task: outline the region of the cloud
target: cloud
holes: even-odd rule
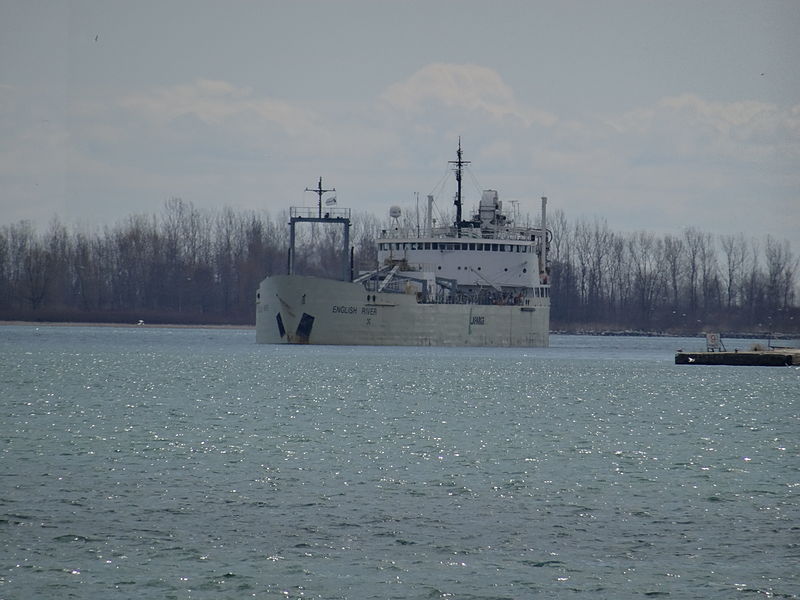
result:
[[[319,127],[317,114],[282,101],[268,98],[257,98],[249,88],[238,88],[225,81],[199,80],[192,83],[159,88],[126,97],[119,102],[122,107],[132,112],[160,123],[174,121],[183,117],[192,117],[205,124],[213,126],[228,125],[247,118],[254,127],[267,122],[278,126],[289,136],[308,135]]]
[[[156,143],[171,146],[194,160],[260,161],[265,172],[272,166],[280,169],[288,162],[325,163],[327,169],[374,157],[377,152],[390,146],[391,136],[385,133],[381,119],[366,104],[325,102],[310,109],[278,98],[261,95],[246,87],[239,87],[229,82],[203,79],[188,83],[149,89],[117,99],[113,105],[140,124],[143,129],[136,138],[146,135]]]
[[[570,132],[560,131],[552,146],[539,148],[543,158],[538,162],[548,167],[548,178],[565,184],[561,192],[572,210],[608,217],[609,223],[619,228],[677,232],[690,223],[714,233],[749,230],[761,234],[768,232],[797,241],[800,222],[797,204],[800,199],[800,137],[798,133],[798,106],[782,107],[771,103],[749,101],[729,102],[713,101],[690,93],[662,98],[651,105],[620,114],[583,120],[580,127]],[[567,180],[571,169],[572,183]]]
[[[739,231],[747,225],[784,237],[797,238],[797,202],[800,188],[800,105],[785,107],[756,101],[718,102],[692,94],[673,95],[620,114],[591,114],[569,120],[550,114],[522,98],[494,71],[482,66],[433,63],[371,97],[300,105],[225,81],[199,80],[123,93],[96,88],[67,102],[0,85],[0,173],[5,179],[4,193],[18,205],[16,214],[6,211],[6,218],[21,218],[37,200],[43,212],[53,198],[67,198],[54,209],[62,214],[92,213],[91,203],[102,204],[106,223],[127,212],[156,210],[167,197],[179,196],[203,206],[282,209],[305,201],[303,190],[321,175],[339,190],[342,203],[383,216],[385,207],[431,191],[452,160],[458,135],[464,137],[465,156],[481,187],[497,188],[504,200],[520,200],[523,207],[544,194],[571,216],[600,215],[614,228],[680,230],[690,219],[700,228]],[[35,102],[23,103],[22,98],[36,96]]]
[[[647,229],[677,232],[690,223],[714,232],[740,231],[749,224],[757,230],[797,239],[798,209],[786,210],[800,199],[800,106],[783,106],[757,101],[722,102],[687,93],[665,97],[635,110],[614,114],[586,113],[580,118],[564,119],[521,100],[496,72],[481,66],[435,63],[392,85],[379,96],[389,127],[413,140],[401,146],[408,163],[416,159],[426,145],[465,134],[467,158],[474,160],[473,168],[506,199],[526,200],[543,195],[552,196],[553,206],[563,208],[574,217],[583,214],[607,217],[612,225],[621,229]]]
[[[497,74],[481,66],[436,64],[425,67],[407,79],[390,86],[380,98],[406,125],[444,126],[457,130],[459,126],[471,132],[478,151],[471,154],[502,179],[495,184],[507,198],[525,198],[547,193],[570,213],[603,215],[620,228],[680,231],[690,221],[714,231],[735,231],[750,223],[759,230],[797,238],[798,210],[785,210],[800,198],[800,106],[779,106],[768,102],[748,101],[724,102],[689,93],[665,97],[651,104],[619,114],[586,114],[580,119],[536,118],[547,113],[519,99]],[[448,117],[450,111],[461,116]],[[415,135],[414,126],[406,130]]]
[[[19,206],[20,218],[37,218],[45,222],[55,212],[51,206],[42,201],[64,196],[64,177],[68,167],[67,159],[70,146],[70,131],[39,100],[29,101],[26,97],[26,90],[18,86],[0,85],[0,212],[15,216]]]
[[[693,160],[706,164],[710,162],[731,161],[746,164],[796,165],[800,157],[800,105],[781,107],[769,103],[752,101],[724,102],[710,101],[691,94],[664,98],[654,105],[609,118],[607,122],[618,136],[630,140],[634,146],[644,146],[633,141],[638,138],[650,147],[650,154],[664,161],[670,154],[674,160]]]
[[[494,119],[500,119],[509,117],[520,120],[527,126],[534,124],[550,126],[557,122],[557,117],[546,112],[521,105],[516,99],[512,89],[504,82],[500,75],[490,68],[469,64],[432,63],[422,68],[405,80],[391,85],[382,93],[381,98],[392,109],[412,114],[440,107],[476,112],[482,112]]]

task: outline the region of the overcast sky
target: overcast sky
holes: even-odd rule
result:
[[[64,1],[0,0],[0,225],[28,218],[44,228],[55,214],[68,225],[95,226],[115,223],[130,213],[159,213],[166,199],[177,196],[200,207],[265,210],[274,215],[291,205],[313,204],[315,197],[302,191],[323,176],[325,185],[336,186],[339,205],[385,217],[390,205],[413,206],[416,192],[423,198],[439,184],[460,138],[473,175],[466,179],[466,209],[474,205],[482,188],[498,189],[502,201],[519,201],[522,211],[537,212],[539,196],[549,196],[549,209],[563,209],[570,219],[601,217],[615,230],[679,233],[689,225],[714,233],[770,234],[790,240],[796,254],[800,247],[800,1],[415,1]],[[453,200],[445,195],[436,202],[447,210]]]

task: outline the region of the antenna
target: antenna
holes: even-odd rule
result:
[[[416,203],[416,220],[417,238],[421,237],[420,236],[420,224],[419,201],[419,193],[415,191]]]
[[[457,192],[454,204],[456,207],[456,223],[457,237],[461,237],[462,205],[462,174],[463,166],[471,162],[462,160],[461,137],[459,136],[458,140],[457,161],[448,161],[448,163],[457,165],[455,169],[457,185]]]
[[[318,187],[314,189],[308,188],[305,189],[306,192],[315,192],[318,196],[318,218],[322,218],[322,197],[323,193],[330,192],[336,192],[335,188],[329,189],[323,189],[322,184],[322,177],[319,177]]]
[[[512,206],[513,222],[516,225],[519,220],[520,210],[519,204],[520,204],[519,200],[511,200],[510,202]]]

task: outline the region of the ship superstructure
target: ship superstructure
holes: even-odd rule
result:
[[[506,214],[496,190],[483,190],[476,212],[468,220],[462,219],[462,179],[465,162],[459,142],[456,161],[451,161],[457,182],[455,198],[456,218],[452,224],[437,227],[432,217],[433,198],[429,195],[425,223],[415,227],[401,223],[399,207],[390,208],[391,227],[383,231],[377,242],[377,264],[373,270],[354,275],[349,267],[349,209],[322,209],[322,179],[316,191],[319,195],[318,210],[293,208],[290,213],[289,274],[265,278],[257,294],[257,342],[369,345],[548,346],[549,325],[549,270],[547,255],[550,239],[546,224],[546,198],[541,198],[541,222],[536,226],[519,225],[513,215]],[[343,268],[332,279],[294,274],[295,226],[305,222],[339,223],[344,229]]]

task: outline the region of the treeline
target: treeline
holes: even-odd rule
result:
[[[551,252],[553,271],[552,328],[623,329],[691,334],[712,330],[728,332],[768,333],[772,332],[797,333],[800,329],[800,311],[796,305],[798,258],[794,256],[787,241],[768,236],[761,240],[748,238],[741,234],[715,236],[689,226],[679,234],[659,236],[646,231],[623,234],[612,231],[604,220],[581,218],[571,224],[562,212],[556,211],[548,224],[553,233]]]
[[[274,218],[267,213],[201,210],[179,199],[171,199],[159,215],[132,215],[115,225],[91,232],[53,221],[43,233],[26,221],[0,227],[0,320],[69,321],[234,324],[253,324],[255,289],[264,276],[287,272],[288,216],[284,211]],[[570,222],[561,210],[553,213],[548,224],[552,231],[552,329],[557,330],[641,330],[692,334],[711,329],[727,332],[799,332],[800,314],[796,304],[798,262],[787,242],[768,237],[760,241],[739,234],[716,237],[689,227],[679,234],[660,236],[644,231],[626,234],[611,231],[605,221],[581,219]],[[298,270],[307,273],[339,273],[340,230],[320,225],[299,228]],[[370,214],[353,214],[351,237],[355,270],[373,268],[376,262],[375,241],[383,225]]]
[[[227,324],[254,324],[256,287],[266,275],[287,271],[288,213],[273,219],[267,213],[236,212],[227,207],[218,211],[202,211],[179,199],[167,200],[161,215],[133,215],[113,226],[92,233],[68,229],[57,219],[41,234],[27,221],[0,227],[0,320],[127,322]],[[298,268],[304,272],[321,274],[332,270],[341,234],[319,225],[313,229],[298,228],[302,250]],[[378,222],[368,215],[354,215],[351,236],[357,260],[375,261],[374,236]]]

